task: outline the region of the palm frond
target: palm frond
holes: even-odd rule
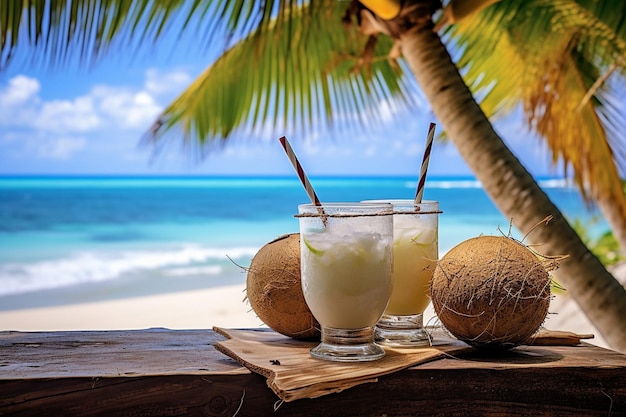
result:
[[[488,116],[501,116],[519,104],[523,106],[529,126],[545,138],[556,162],[560,159],[573,168],[574,177],[585,197],[602,195],[610,197],[626,214],[626,201],[620,184],[617,164],[624,164],[624,144],[620,137],[626,126],[615,88],[608,88],[614,81],[610,79],[599,87],[595,83],[610,66],[616,64],[623,72],[624,68],[622,60],[626,53],[625,33],[621,19],[608,19],[608,15],[592,8],[582,7],[582,2],[591,7],[591,2],[533,0],[535,1],[509,1],[494,5],[450,30],[449,36],[463,49],[459,65],[464,67],[466,80],[482,99],[481,105]],[[584,100],[593,85],[592,100]],[[617,1],[612,2],[624,9],[624,4]]]
[[[84,65],[95,62],[112,50],[124,51],[129,54],[135,54],[147,43],[157,42],[170,30],[184,31],[190,29],[189,24],[193,21],[192,17],[201,7],[217,7],[217,2],[170,0],[137,1],[133,0],[83,0],[61,1],[25,0],[0,2],[0,69],[6,68],[11,62],[13,57],[20,54],[27,56],[27,64],[47,67],[60,67],[75,59]]]
[[[75,58],[82,64],[94,63],[112,50],[123,51],[130,56],[145,50],[146,44],[153,44],[164,38],[165,34],[180,35],[187,32],[197,34],[197,49],[202,52],[209,47],[214,49],[221,43],[225,49],[254,31],[268,28],[274,20],[289,20],[292,12],[300,2],[293,0],[266,1],[190,0],[83,0],[61,1],[33,0],[0,1],[0,70],[6,68],[16,55],[22,55],[29,65],[39,65],[47,68],[63,66]],[[292,29],[285,28],[286,35]]]
[[[162,143],[165,138],[183,136],[185,144],[206,148],[228,137],[236,128],[246,134],[266,137],[269,131],[296,129],[306,132],[319,125],[337,125],[359,130],[380,119],[380,115],[371,109],[383,101],[410,101],[415,88],[402,77],[403,69],[387,58],[392,45],[391,39],[380,37],[376,42],[370,63],[362,65],[362,51],[369,39],[354,27],[344,28],[342,24],[346,3],[328,0],[317,3],[313,12],[308,5],[292,9],[266,26],[251,34],[231,48],[201,74],[160,116],[146,138],[155,143]]]

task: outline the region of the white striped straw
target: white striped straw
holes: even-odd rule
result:
[[[279,139],[285,151],[287,156],[291,162],[312,203],[317,206],[322,206],[314,190],[294,152],[287,139],[284,136]]]
[[[427,138],[426,145],[422,162],[417,190],[415,198],[415,205],[421,204],[423,195],[425,183],[427,172],[434,136],[436,124],[434,123],[430,123]]]

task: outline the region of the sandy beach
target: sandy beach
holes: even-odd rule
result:
[[[48,307],[0,312],[0,330],[38,331],[103,330],[122,330],[156,328],[183,329],[210,329],[214,326],[230,328],[253,328],[265,326],[255,314],[245,299],[245,285],[235,285],[210,289],[107,301],[54,307]],[[608,345],[578,307],[568,295],[558,294],[552,301],[545,327],[552,330],[567,330],[582,334],[594,334],[595,338],[586,341],[604,348]],[[434,324],[436,320],[431,304],[425,313],[425,324]]]
[[[120,330],[153,328],[157,327],[175,329],[209,329],[213,326],[252,328],[264,325],[251,309],[245,298],[245,285],[234,285],[203,290],[182,292],[98,302],[0,312],[0,330],[37,331],[68,330]]]

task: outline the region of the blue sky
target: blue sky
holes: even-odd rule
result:
[[[157,49],[132,58],[119,51],[90,68],[74,65],[53,69],[29,66],[22,60],[0,74],[0,175],[48,174],[129,175],[293,175],[293,170],[277,140],[281,132],[261,137],[238,137],[222,149],[211,153],[202,161],[194,160],[178,146],[169,146],[166,153],[155,156],[151,148],[139,146],[141,136],[150,126],[161,110],[183,90],[215,57],[185,48],[174,48],[173,52],[161,52]],[[378,111],[389,121],[381,128],[368,135],[330,132],[321,129],[310,132],[292,132],[288,137],[309,175],[417,175],[421,161],[428,124],[435,119],[427,103],[422,99],[419,108],[410,113],[392,115],[384,104]],[[538,139],[527,132],[518,114],[496,123],[496,129],[525,166],[536,176],[562,174],[551,167],[549,154]],[[472,175],[452,144],[434,144],[428,175]]]

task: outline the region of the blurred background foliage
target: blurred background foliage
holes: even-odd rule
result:
[[[580,219],[573,219],[570,223],[581,239],[591,251],[606,266],[614,265],[624,261],[626,257],[621,249],[618,241],[610,229],[601,234],[594,237],[590,231],[591,228],[600,221],[599,217],[589,223],[585,223]],[[622,187],[626,194],[626,181],[622,180]]]

